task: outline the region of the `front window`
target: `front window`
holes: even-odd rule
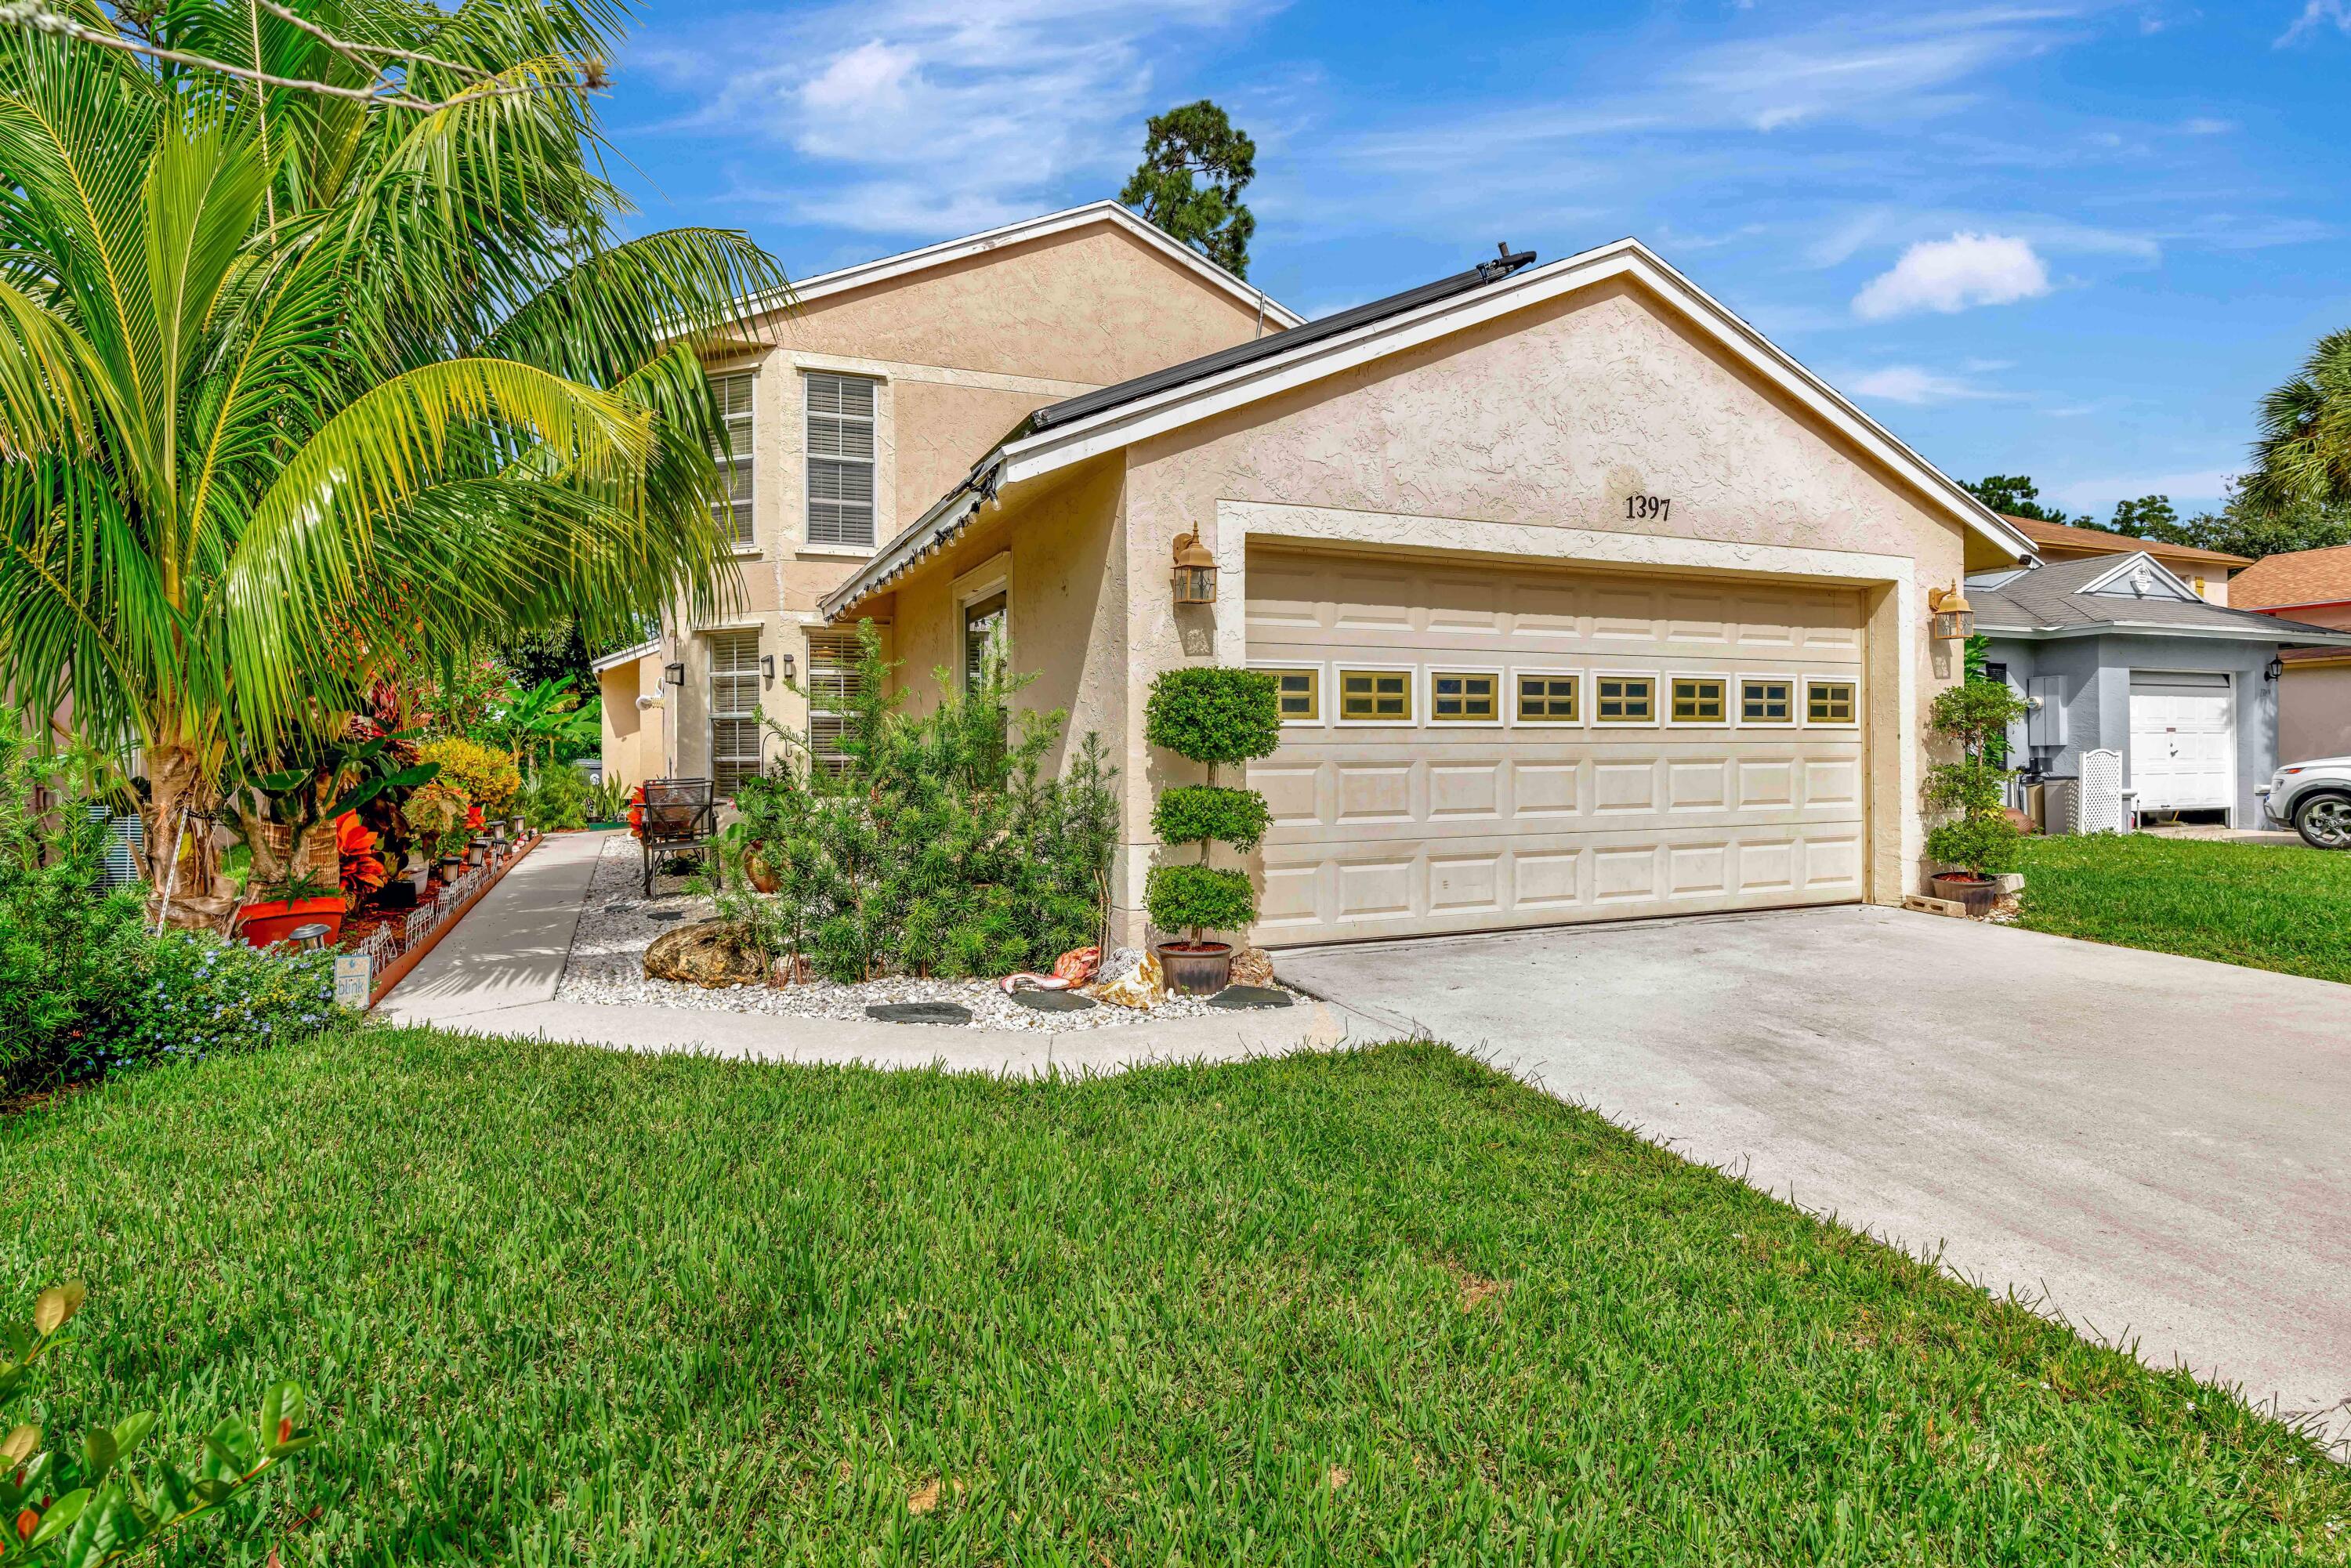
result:
[[[807,400],[807,539],[810,544],[871,548],[874,542],[875,382],[868,379],[811,372],[805,379]]]
[[[747,547],[755,544],[753,451],[753,372],[737,371],[710,377],[710,385],[721,414],[724,445],[713,454],[719,469],[722,495],[714,507],[715,513],[735,545]]]
[[[809,631],[807,636],[809,723],[808,737],[812,766],[835,774],[842,770],[849,760],[841,747],[861,675],[862,648],[858,635],[852,632]]]
[[[711,727],[712,778],[716,795],[731,796],[743,778],[759,772],[763,764],[760,701],[759,633],[754,630],[715,633],[710,639],[709,706]]]
[[[998,591],[966,605],[964,619],[964,675],[966,690],[979,690],[994,673],[999,679],[1008,652],[1008,601],[1006,592]]]

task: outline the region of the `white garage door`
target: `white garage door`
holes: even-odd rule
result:
[[[1265,897],[1257,938],[1270,946],[1855,900],[1864,891],[1863,691],[1859,595],[1850,591],[1544,570],[1471,569],[1352,557],[1251,551],[1247,572],[1249,663],[1282,677],[1286,717],[1281,749],[1249,770],[1275,813],[1263,852]]]
[[[2129,776],[2139,810],[2229,809],[2234,801],[2234,694],[2227,674],[2215,673],[2133,671],[2131,676]]]

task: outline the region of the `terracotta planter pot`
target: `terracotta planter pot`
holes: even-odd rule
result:
[[[759,858],[753,856],[746,863],[746,873],[753,887],[761,894],[774,894],[780,884],[780,878]]]
[[[1180,995],[1207,996],[1222,990],[1228,985],[1233,950],[1229,943],[1164,943],[1154,949],[1168,988]]]
[[[1938,873],[1929,880],[1933,896],[1961,904],[1970,917],[1981,918],[1992,913],[1998,899],[1999,886],[1997,879],[1963,873]]]
[[[339,936],[347,908],[342,896],[335,895],[288,902],[284,900],[247,905],[239,916],[237,929],[240,937],[255,947],[266,947],[287,937],[297,926],[316,922],[329,925],[330,941]]]

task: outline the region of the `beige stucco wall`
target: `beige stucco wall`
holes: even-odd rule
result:
[[[1107,219],[820,298],[759,319],[751,335],[768,345],[713,361],[714,371],[752,370],[755,544],[737,554],[745,598],[727,625],[758,627],[761,652],[806,664],[805,629],[818,622],[816,603],[872,553],[805,542],[804,374],[824,370],[868,377],[876,382],[876,535],[884,543],[956,484],[1032,409],[1252,338],[1259,329],[1256,309]],[[678,643],[687,684],[674,698],[678,771],[707,773],[707,642],[691,626]],[[791,730],[805,727],[806,705],[779,680],[765,693],[764,711]],[[918,687],[927,685],[931,658],[902,653]]]
[[[1957,675],[1953,658],[1924,637],[1924,590],[1959,579],[1965,543],[1958,523],[1708,348],[1634,286],[1610,283],[1128,448],[1123,486],[1040,480],[1012,492],[935,559],[901,580],[893,601],[898,633],[913,664],[926,667],[960,631],[951,583],[1000,551],[1014,563],[1017,657],[1021,667],[1061,672],[1054,695],[1118,735],[1127,844],[1114,877],[1124,936],[1140,936],[1139,888],[1154,848],[1147,828],[1151,801],[1163,783],[1189,779],[1188,764],[1151,753],[1140,735],[1144,698],[1157,671],[1185,663],[1238,662],[1245,651],[1246,536],[1493,560],[1532,558],[1699,575],[1792,576],[1856,587],[1862,597],[1870,705],[1871,897],[1887,903],[1916,888],[1922,832],[1917,803],[1927,704]],[[1177,610],[1165,584],[1174,536],[1196,528],[1222,568],[1217,604]],[[1092,551],[1116,552],[1089,613],[1022,618],[1020,593],[1059,569],[1092,582]],[[1668,521],[1626,525],[1625,496],[1671,497]],[[1125,650],[1113,653],[1104,611],[1123,599]]]
[[[641,708],[638,698],[660,699],[661,661],[657,654],[647,656],[599,672],[602,738],[601,754],[606,779],[631,788],[664,772],[666,707]]]
[[[2281,763],[2351,755],[2351,659],[2307,666],[2287,665],[2280,682],[2278,756]]]

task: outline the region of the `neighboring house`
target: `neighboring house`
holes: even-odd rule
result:
[[[1931,638],[1928,591],[2032,558],[2032,542],[1638,243],[1625,240],[1539,267],[1520,255],[1306,325],[1039,408],[926,507],[898,535],[818,601],[831,627],[881,621],[908,674],[962,667],[974,639],[1005,638],[1013,668],[1040,675],[1017,700],[1071,715],[1071,736],[1101,731],[1119,765],[1124,842],[1113,876],[1119,936],[1136,940],[1155,792],[1193,775],[1144,742],[1144,698],[1160,671],[1209,661],[1276,672],[1287,722],[1280,750],[1247,772],[1273,805],[1274,826],[1252,862],[1264,894],[1257,940],[1281,945],[1806,904],[1897,901],[1920,884],[1927,707],[1959,674],[1959,649]],[[1177,605],[1169,575],[1179,536],[1196,532],[1218,567],[1214,603]]]
[[[2100,530],[2005,515],[2006,520],[2032,541],[2036,552],[2046,564],[2096,559],[2113,559],[2142,551],[2156,559],[2207,602],[2223,606],[2232,604],[2231,577],[2252,564],[2251,558],[2199,548],[2167,544]]]
[[[2351,649],[2309,647],[2285,653],[2279,694],[2279,751],[2283,763],[2351,754]],[[2344,631],[2351,631],[2351,545],[2268,556],[2237,576],[2240,607]]]
[[[916,517],[1029,411],[1180,361],[1298,325],[1299,318],[1113,202],[1102,202],[799,281],[787,298],[754,304],[751,329],[708,359],[716,391],[734,433],[725,466],[745,593],[740,611],[719,624],[664,624],[655,641],[597,662],[603,704],[605,777],[629,786],[651,776],[715,776],[722,794],[778,753],[763,716],[824,751],[838,727],[820,699],[841,690],[854,664],[854,632],[822,622],[815,604]],[[784,685],[790,679],[820,697],[816,713]]]
[[[2220,811],[2235,827],[2258,827],[2262,821],[2254,787],[2269,779],[2280,758],[2277,659],[2297,647],[2316,645],[2351,653],[2351,634],[2205,602],[2151,551],[2135,549],[1971,577],[1967,589],[1978,632],[1987,636],[1988,671],[2039,704],[2011,737],[2012,759],[2032,777],[2078,777],[2080,754],[2095,747],[2120,751],[2139,810]]]

